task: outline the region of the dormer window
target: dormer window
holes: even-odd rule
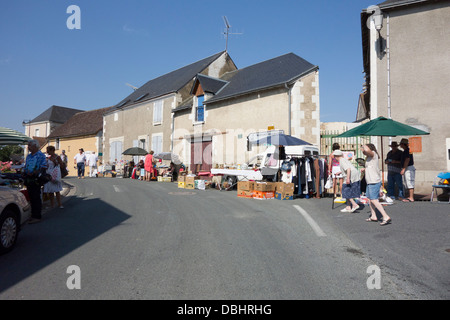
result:
[[[204,120],[204,108],[205,108],[203,104],[204,100],[204,95],[200,95],[202,96],[197,96],[197,100],[196,115],[196,121],[199,122],[203,122]]]

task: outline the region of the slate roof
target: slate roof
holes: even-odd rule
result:
[[[224,76],[223,79],[230,78],[228,83],[213,97],[203,103],[208,104],[245,94],[284,85],[292,82],[304,75],[318,69],[318,66],[314,65],[293,53],[289,53],[242,69],[240,69]]]
[[[125,108],[139,102],[159,97],[168,94],[176,92],[182,88],[192,80],[196,75],[200,73],[225,52],[224,50],[211,56],[186,66],[171,72],[149,81],[117,104],[114,109]]]
[[[94,135],[103,129],[103,114],[111,109],[113,107],[108,107],[90,111],[80,112],[74,115],[67,121],[62,125],[53,130],[53,132],[49,135],[47,139],[52,139],[66,137],[83,136]]]
[[[64,123],[71,117],[75,114],[79,112],[83,112],[84,110],[69,108],[54,105],[29,122],[27,123],[32,123],[43,122],[48,121],[58,123]]]

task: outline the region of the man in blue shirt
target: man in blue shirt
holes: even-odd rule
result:
[[[404,202],[414,202],[415,173],[414,160],[413,156],[410,152],[409,147],[409,143],[408,139],[401,139],[400,145],[404,150],[402,155],[401,162],[401,175],[403,175],[403,181],[405,190],[406,189]]]
[[[31,208],[31,218],[28,223],[36,223],[41,221],[42,204],[41,197],[41,186],[37,179],[39,174],[46,172],[47,166],[47,160],[45,156],[39,149],[39,142],[35,140],[28,141],[28,147],[30,154],[26,158],[26,162],[24,168],[25,182],[30,200]]]

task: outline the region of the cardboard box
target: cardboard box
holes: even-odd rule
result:
[[[274,192],[272,191],[259,191],[255,190],[254,192],[253,190],[253,199],[264,200],[274,199]]]
[[[191,184],[194,185],[195,183],[195,176],[185,176],[185,181],[183,181],[187,184]]]
[[[295,186],[294,183],[288,183],[280,182],[276,182],[275,185],[275,192],[284,193],[291,193],[293,194]]]
[[[238,189],[237,194],[238,197],[252,199],[253,197],[253,191],[249,191],[241,190]]]
[[[238,190],[249,191],[253,191],[254,189],[255,182],[253,181],[238,181],[238,185],[237,185]]]
[[[185,182],[185,177],[187,176],[183,175],[180,175],[178,178],[178,182]]]
[[[267,192],[271,191],[274,192],[276,184],[275,183],[267,182],[256,182],[254,185],[254,190],[256,191]]]
[[[275,199],[280,200],[293,200],[293,194],[288,193],[284,193],[276,192],[275,195]]]
[[[162,176],[158,176],[157,178],[158,182],[162,182],[163,181],[162,177],[163,178]]]
[[[185,182],[178,182],[178,188],[185,188]]]
[[[185,189],[195,189],[195,185],[192,183],[185,183]]]
[[[195,189],[201,190],[205,190],[206,189],[206,185],[205,180],[197,179],[199,180],[195,180],[194,187],[195,185]]]
[[[162,177],[162,182],[172,182],[172,177]]]

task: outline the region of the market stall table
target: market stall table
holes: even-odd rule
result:
[[[211,174],[214,175],[221,175],[225,177],[229,177],[231,176],[236,177],[236,181],[230,187],[230,188],[234,186],[237,182],[238,181],[243,181],[247,180],[247,181],[251,180],[260,181],[264,178],[259,170],[253,170],[231,169],[211,169]],[[221,191],[221,186],[220,189]]]

